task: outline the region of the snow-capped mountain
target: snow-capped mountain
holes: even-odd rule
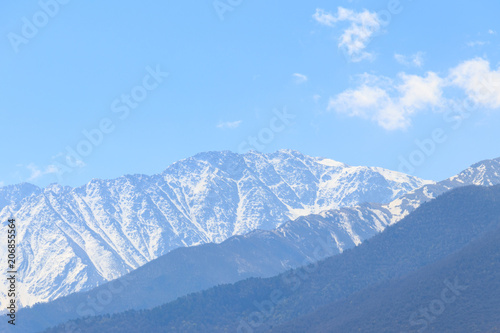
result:
[[[387,204],[373,203],[363,203],[359,205],[324,211],[319,214],[300,218],[306,220],[310,220],[307,227],[307,232],[315,232],[319,235],[324,234],[331,235],[335,247],[334,251],[342,252],[346,248],[350,248],[358,245],[363,241],[382,231],[389,225],[397,223],[421,205],[454,188],[471,185],[488,186],[500,184],[500,158],[499,158],[476,163],[458,174],[452,177],[437,183],[427,184],[400,197]],[[273,232],[285,232],[289,236],[294,235],[298,242],[304,233],[305,224],[292,221],[281,226]]]
[[[176,248],[212,242],[219,243],[231,236],[245,233],[257,229],[273,229],[291,219],[310,214],[365,202],[387,203],[408,192],[432,182],[380,168],[352,167],[329,159],[305,156],[295,151],[284,150],[271,154],[252,152],[242,155],[229,152],[207,152],[172,164],[163,173],[151,176],[141,175],[129,175],[111,180],[94,180],[83,186],[76,188],[52,185],[42,189],[30,184],[22,184],[0,188],[0,220],[5,221],[11,216],[16,217],[18,225],[19,298],[23,306],[50,300],[77,291],[86,290],[118,277]],[[0,246],[0,256],[5,257],[5,248]],[[2,307],[6,300],[2,294]]]
[[[320,260],[352,248],[382,231],[389,225],[398,222],[422,204],[453,188],[469,185],[491,185],[500,184],[500,159],[483,161],[473,165],[457,175],[436,184],[427,184],[398,198],[387,204],[373,203],[364,203],[350,207],[343,207],[301,217],[285,223],[273,230],[255,230],[240,236],[234,236],[219,244],[207,244],[200,246],[176,249],[115,280],[109,284],[105,284],[86,292],[75,293],[44,304],[21,310],[19,316],[24,318],[17,328],[25,332],[37,332],[44,328],[56,325],[67,320],[89,315],[101,315],[135,309],[143,309],[155,307],[185,295],[218,285],[231,283],[251,277],[267,277],[274,276],[289,269]],[[102,306],[101,296],[111,292],[113,297]],[[9,325],[0,322],[0,331]],[[134,288],[123,289],[119,286],[133,285]],[[98,306],[93,305],[96,301]]]

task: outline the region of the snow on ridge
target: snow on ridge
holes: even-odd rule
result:
[[[108,280],[122,275],[178,247],[192,246],[209,242],[220,242],[234,235],[247,233],[258,228],[271,230],[292,219],[311,214],[318,214],[325,210],[355,205],[365,201],[387,203],[399,195],[421,186],[427,182],[414,177],[390,179],[391,174],[383,169],[363,167],[351,167],[329,159],[308,156],[292,150],[283,150],[269,154],[252,152],[242,155],[229,152],[214,152],[202,153],[174,163],[157,175],[129,175],[110,180],[94,179],[85,185],[75,188],[52,185],[42,190],[34,187],[1,188],[3,198],[16,198],[16,202],[5,200],[0,202],[0,219],[6,219],[13,212],[19,222],[19,232],[24,238],[18,249],[24,262],[29,262],[29,269],[19,270],[20,285],[28,292],[22,300],[24,305],[51,300],[73,292],[89,289]],[[358,244],[361,238],[350,227],[346,227],[353,241]],[[0,255],[4,255],[5,249],[0,248]],[[1,302],[3,307],[5,300],[3,296]]]
[[[328,166],[337,167],[343,167],[347,166],[343,163],[339,162],[329,159],[321,159],[323,160],[319,160],[317,163]]]

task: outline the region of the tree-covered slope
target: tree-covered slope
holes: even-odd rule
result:
[[[298,318],[278,327],[272,329],[272,333],[299,332],[426,332],[453,333],[493,332],[500,329],[500,227],[472,242],[459,252],[415,272],[403,278],[384,282],[379,285],[361,291],[344,300],[332,303],[308,315]],[[500,211],[497,216],[500,220]]]

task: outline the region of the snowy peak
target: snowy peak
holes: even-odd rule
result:
[[[448,183],[469,184],[489,186],[500,183],[500,158],[496,158],[498,159],[485,160],[477,163],[468,168],[457,175],[448,179]]]
[[[387,203],[404,194],[431,182],[382,168],[355,167],[321,157],[311,157],[292,150],[282,150],[269,154],[252,151],[242,155],[227,151],[202,153],[172,164],[159,175],[128,175],[109,180],[94,179],[85,185],[75,188],[54,184],[42,189],[28,183],[0,188],[0,219],[4,220],[13,215],[18,219],[20,268],[21,304],[26,305],[54,299],[72,292],[88,289],[108,280],[116,278],[176,248],[214,242],[219,243],[234,235],[245,234],[256,229],[274,229],[291,219],[332,209],[356,205],[362,202]]]

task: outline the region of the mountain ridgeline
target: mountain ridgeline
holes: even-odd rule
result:
[[[256,229],[273,229],[291,219],[329,209],[355,205],[361,202],[386,203],[412,190],[430,182],[381,168],[353,167],[329,159],[305,156],[295,151],[284,150],[271,154],[252,152],[242,155],[229,152],[208,152],[174,163],[160,174],[150,176],[142,175],[129,175],[111,180],[94,180],[83,186],[75,188],[52,185],[42,189],[30,184],[0,187],[0,220],[5,221],[12,215],[18,220],[18,242],[20,305],[27,306],[55,299],[74,292],[88,290],[125,274],[176,248],[223,241],[232,236],[244,234]],[[6,306],[5,288],[0,289],[0,306]],[[6,257],[6,248],[0,247],[0,255]]]
[[[353,331],[380,332],[420,331],[423,327],[438,332],[480,332],[497,330],[500,320],[498,286],[498,242],[500,223],[500,186],[484,187],[468,186],[452,190],[421,206],[397,224],[390,226],[383,232],[353,248],[315,264],[291,270],[272,278],[252,278],[230,285],[219,286],[183,297],[177,300],[150,310],[133,311],[72,321],[46,331],[51,333],[64,332],[69,325],[83,332],[261,332],[315,332],[324,330],[330,332],[348,332]],[[419,309],[433,309],[431,320],[427,320]],[[440,300],[443,292],[450,304]],[[371,330],[372,321],[379,329]],[[482,282],[489,289],[482,289]]]
[[[313,312],[272,329],[272,333],[303,332],[436,332],[443,333],[500,332],[500,223],[497,228],[490,230],[471,242],[458,252],[414,272],[403,278],[387,281],[352,295],[346,299],[329,304]],[[496,220],[500,222],[500,214]]]
[[[18,324],[24,332],[35,332],[71,319],[91,315],[101,315],[133,309],[147,309],[172,301],[181,296],[222,284],[235,282],[251,277],[271,277],[292,268],[315,262],[329,256],[341,253],[384,230],[388,226],[397,222],[421,204],[434,198],[452,188],[473,184],[488,185],[500,183],[500,160],[487,160],[473,165],[457,175],[439,183],[425,185],[398,198],[387,204],[367,203],[356,206],[329,210],[319,214],[308,215],[286,223],[274,230],[256,230],[241,236],[234,236],[219,244],[210,244],[176,249],[108,284],[104,284],[89,291],[77,293],[43,304],[21,310],[20,315],[25,319]],[[103,295],[113,296],[102,301]],[[130,285],[135,288],[121,288]]]

